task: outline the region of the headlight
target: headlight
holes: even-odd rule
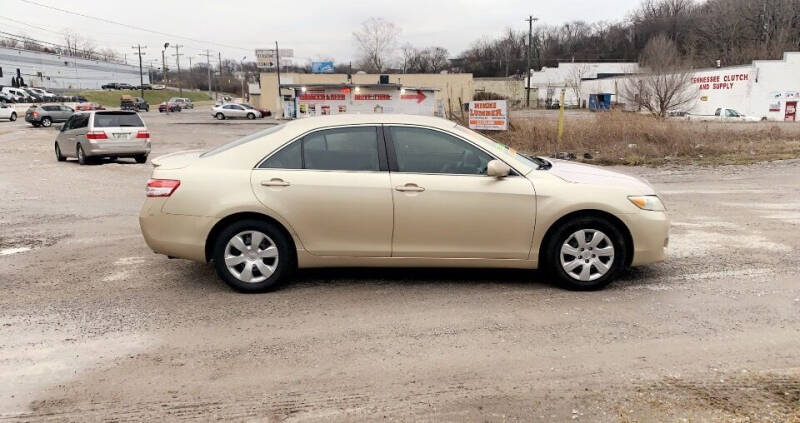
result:
[[[654,195],[648,195],[646,196],[629,196],[628,199],[635,205],[639,208],[644,210],[655,211],[665,211],[665,207],[658,196]]]

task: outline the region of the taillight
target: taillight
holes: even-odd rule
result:
[[[108,138],[105,132],[103,131],[91,131],[86,133],[86,138],[92,140],[102,139],[106,139]]]
[[[146,197],[169,197],[180,185],[180,180],[154,179],[149,179],[147,183],[146,190]]]
[[[138,131],[136,138],[143,139],[151,138],[150,137],[150,133],[147,131]]]
[[[36,117],[38,117],[39,114],[38,111],[34,110],[33,112],[33,116]]]

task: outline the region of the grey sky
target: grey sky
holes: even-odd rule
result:
[[[570,0],[539,2],[511,0],[444,0],[407,0],[387,2],[361,0],[347,1],[194,0],[138,0],[134,1],[84,0],[72,2],[40,0],[36,2],[80,13],[109,19],[162,32],[239,47],[234,48],[143,32],[34,5],[22,0],[0,0],[2,16],[26,23],[34,27],[0,18],[0,28],[5,32],[20,33],[47,41],[62,43],[59,31],[69,27],[84,36],[92,38],[97,46],[114,48],[122,52],[132,53],[131,46],[139,42],[148,46],[146,59],[161,59],[161,46],[166,41],[185,45],[184,53],[195,56],[193,61],[206,60],[196,55],[206,48],[223,53],[222,57],[253,60],[255,47],[272,47],[276,38],[283,48],[293,48],[298,58],[330,57],[339,62],[345,62],[357,56],[351,33],[368,17],[380,17],[393,22],[402,29],[401,41],[420,47],[434,45],[446,47],[454,57],[480,37],[493,37],[508,27],[526,29],[525,17],[530,13],[539,18],[541,23],[553,25],[575,20],[596,21],[601,20],[618,21],[639,4],[641,0],[608,0],[601,2]]]

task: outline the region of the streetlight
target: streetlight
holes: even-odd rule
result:
[[[164,43],[164,48],[162,51],[162,80],[165,84],[166,85],[167,76],[166,69],[165,52],[166,50],[169,46],[169,42],[165,42],[167,43]]]
[[[246,56],[242,57],[242,58],[240,63],[242,75],[242,99],[244,102],[245,98],[245,84],[246,74],[244,68],[244,61],[246,58]]]

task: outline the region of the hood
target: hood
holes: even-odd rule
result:
[[[179,169],[187,166],[198,159],[203,152],[202,150],[193,150],[189,151],[183,151],[160,156],[152,160],[151,162],[154,167],[161,169]]]
[[[631,189],[630,195],[648,195],[655,194],[654,189],[645,181],[637,177],[614,171],[601,168],[597,166],[559,160],[547,159],[554,165],[547,171],[552,174],[570,183],[583,183],[597,185],[605,185]]]

